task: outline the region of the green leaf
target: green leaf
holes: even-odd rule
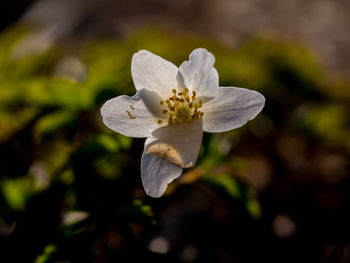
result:
[[[24,210],[27,202],[29,198],[34,192],[34,186],[32,178],[31,178],[27,176],[23,177],[7,179],[6,179],[1,182],[1,189],[3,193],[3,195],[5,199],[9,205],[13,210],[20,211]]]
[[[43,253],[36,258],[34,262],[35,263],[42,263],[49,262],[49,259],[52,254],[57,250],[57,247],[55,245],[51,244],[48,244],[44,249]]]
[[[204,180],[210,184],[211,184],[225,191],[227,194],[233,198],[239,198],[241,194],[239,186],[236,181],[232,176],[225,174],[216,174],[214,175],[208,175],[203,177]]]

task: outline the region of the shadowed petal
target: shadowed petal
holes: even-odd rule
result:
[[[152,137],[146,139],[144,151],[142,156],[141,167],[141,174],[144,187],[147,194],[153,197],[160,197],[164,192],[168,184],[180,176],[182,172],[182,168],[186,168],[194,166],[197,158],[201,143],[202,135],[202,124],[201,120],[197,120],[190,123],[184,123],[171,126],[166,126],[158,129],[152,133]]]
[[[156,155],[144,151],[141,162],[141,175],[142,181],[145,191],[149,196],[154,197],[160,197],[166,191],[167,185],[177,178],[182,174],[182,168],[177,165],[172,163],[168,160]]]
[[[204,116],[203,117],[203,130],[207,132],[225,132],[240,127],[253,118],[261,111],[265,103],[265,97],[256,91],[241,88],[229,87],[220,87],[217,91],[215,97],[204,104],[203,105]]]
[[[158,155],[184,168],[191,167],[195,165],[197,159],[201,144],[202,136],[202,119],[197,119],[190,122],[186,122],[170,126],[166,126],[159,128],[152,133],[152,137],[148,138],[146,142],[145,147],[146,151],[155,155]]]
[[[160,104],[160,101],[163,100],[158,93],[155,92],[150,90],[143,89],[141,90],[140,90],[136,93],[139,95],[142,100],[144,104],[151,113],[158,118],[161,119],[165,117],[163,113],[162,115],[162,108]]]

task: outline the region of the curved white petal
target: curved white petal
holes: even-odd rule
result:
[[[116,97],[105,102],[101,109],[101,113],[103,120],[104,124],[109,128],[113,130],[126,136],[133,137],[149,137],[154,130],[161,126],[157,123],[158,118],[151,112],[157,112],[157,109],[152,109],[152,102],[148,105],[144,103],[149,101],[145,100],[141,100],[139,92],[135,96],[131,97],[125,95]]]
[[[147,194],[153,197],[159,197],[165,192],[167,185],[180,176],[182,172],[182,168],[186,168],[194,166],[197,158],[201,143],[202,135],[202,120],[197,120],[191,123],[184,123],[172,126],[166,126],[158,129],[153,132],[151,137],[146,139],[144,151],[142,156],[141,167],[141,174],[144,187]]]
[[[179,166],[170,162],[170,161],[159,156],[144,151],[141,162],[141,175],[142,181],[145,191],[149,196],[154,197],[160,197],[166,191],[167,185],[177,178],[182,174],[182,168]]]
[[[204,114],[203,119],[203,130],[207,132],[225,132],[244,125],[248,121],[254,118],[262,109],[265,103],[265,99],[263,95],[256,91],[241,88],[231,87],[220,87],[217,91],[215,97],[203,104],[203,110]]]
[[[216,70],[213,66],[215,62],[215,59],[213,55],[205,49],[201,48],[195,50],[190,54],[189,61],[184,62],[180,65],[179,70],[184,80],[185,85],[191,90],[195,90],[199,97],[203,96],[207,97],[211,97],[212,95],[219,86],[218,81],[218,74]]]
[[[178,69],[175,65],[168,61],[152,53],[145,50],[141,50],[133,55],[131,67],[131,71],[134,84],[137,90],[146,89],[157,93],[164,98],[168,98],[171,94],[172,89],[176,89],[178,87],[177,80]]]
[[[200,148],[201,144],[202,136],[202,119],[198,119],[188,123],[183,123],[175,125],[170,126],[166,126],[159,128],[153,132],[151,137],[146,140],[145,149],[147,153],[151,153],[157,155],[174,163],[184,168],[188,168],[194,166],[196,162]]]
[[[142,100],[147,109],[155,116],[159,119],[164,119],[165,115],[162,112],[162,106],[160,105],[160,101],[164,99],[157,93],[153,91],[145,89],[144,89],[137,91],[137,94]]]

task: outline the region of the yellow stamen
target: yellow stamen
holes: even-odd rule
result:
[[[175,89],[172,89],[172,95],[165,100],[166,101],[161,100],[159,104],[163,106],[162,113],[166,115],[168,119],[167,121],[168,125],[173,125],[178,124],[182,122],[188,122],[201,117],[205,114],[199,110],[202,106],[202,100],[196,100],[196,92],[192,90],[192,96],[189,96],[189,90],[186,86],[183,91],[179,92]],[[165,121],[158,120],[158,125]]]
[[[129,112],[131,111],[126,110],[127,116],[129,119],[136,119],[136,115],[135,117],[134,115]]]

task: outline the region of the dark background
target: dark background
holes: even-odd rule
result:
[[[350,262],[349,169],[350,140],[349,43],[349,21],[350,5],[348,1],[296,1],[244,0],[119,1],[45,0],[0,1],[0,262],[134,262],[138,261],[173,262]],[[107,99],[123,94],[133,95],[135,91],[130,74],[132,54],[144,48],[180,66],[194,48],[205,47],[215,55],[221,86],[236,86],[257,90],[267,98],[265,108],[256,118],[241,128],[223,134],[205,134],[197,165],[171,184],[163,197],[155,199],[146,196],[141,184],[140,163],[144,140],[128,138],[108,130],[102,123],[99,109]]]

